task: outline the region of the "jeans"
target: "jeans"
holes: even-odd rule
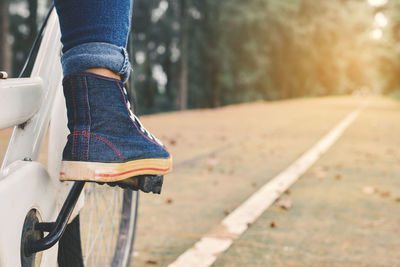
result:
[[[54,0],[55,5],[59,18],[60,26],[62,35],[61,39],[63,46],[63,54],[61,59],[64,76],[75,73],[79,73],[91,68],[106,68],[121,76],[124,83],[128,78],[131,68],[126,48],[131,24],[132,10],[133,0]]]

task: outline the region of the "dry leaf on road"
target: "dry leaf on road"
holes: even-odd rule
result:
[[[292,206],[292,201],[289,199],[280,199],[275,202],[275,205],[283,209],[287,210],[291,208]]]

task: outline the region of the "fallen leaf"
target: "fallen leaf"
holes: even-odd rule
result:
[[[148,264],[154,265],[158,263],[158,261],[153,259],[148,259],[148,261],[147,259],[145,263]]]
[[[386,191],[387,192],[383,192],[379,195],[383,198],[387,198],[390,197],[391,193],[390,195],[390,192]]]
[[[224,213],[225,215],[229,215],[230,213],[230,211],[229,210],[225,210]]]
[[[171,198],[167,198],[166,201],[167,204],[169,204],[173,203],[173,199]]]
[[[292,201],[289,199],[280,199],[276,201],[275,205],[283,209],[287,210],[291,208],[292,206]]]
[[[169,142],[170,145],[172,146],[176,145],[177,141],[175,139],[171,139]]]
[[[274,221],[273,220],[270,224],[271,229],[272,228],[276,228],[278,226],[276,222]]]
[[[218,161],[220,160],[214,157],[216,156],[212,156],[206,161],[206,165],[209,172],[213,171],[214,167],[218,165],[220,161]]]

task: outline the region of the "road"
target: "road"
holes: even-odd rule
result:
[[[209,232],[217,231],[221,221],[262,186],[296,160],[351,112],[368,102],[367,106],[333,146],[281,197],[281,201],[268,209],[214,262],[215,266],[400,266],[400,241],[399,237],[400,209],[400,148],[400,103],[388,99],[377,97],[329,97],[284,101],[268,103],[263,102],[225,107],[217,110],[202,110],[151,116],[144,118],[144,124],[166,142],[174,156],[176,168],[171,175],[166,176],[162,196],[141,195],[137,236],[132,266],[167,266]]]
[[[132,266],[168,266],[205,236],[226,235],[220,223],[238,207],[310,149],[339,123],[355,110],[362,108],[359,114],[338,139],[303,175],[253,222],[248,224],[246,230],[233,238],[231,246],[224,247],[212,266],[400,266],[400,135],[400,102],[377,96],[343,97],[310,98],[272,102],[260,102],[229,106],[212,110],[200,110],[160,114],[142,117],[143,124],[167,145],[174,158],[174,172],[165,177],[162,195],[151,195],[141,194],[135,249],[132,260]],[[0,139],[5,140],[10,133],[8,129],[0,132]],[[3,140],[0,144],[0,160],[6,147]],[[45,162],[43,154],[40,161]]]

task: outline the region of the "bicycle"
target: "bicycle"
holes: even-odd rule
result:
[[[138,202],[138,192],[127,189],[101,186],[91,183],[84,188],[85,182],[59,182],[59,175],[61,153],[68,135],[65,103],[62,95],[61,84],[62,74],[60,60],[61,48],[59,27],[56,13],[52,7],[48,14],[38,36],[43,35],[30,78],[20,78],[8,79],[5,73],[0,73],[0,130],[15,126],[0,170],[0,212],[2,216],[0,222],[0,266],[54,266],[58,263],[59,267],[72,266],[129,266],[135,236]],[[136,179],[134,184],[126,185],[132,189],[156,193],[161,193],[162,177],[144,176]],[[36,161],[48,128],[49,133],[48,168]],[[28,58],[38,42],[37,38]],[[103,206],[101,200],[108,204]]]

